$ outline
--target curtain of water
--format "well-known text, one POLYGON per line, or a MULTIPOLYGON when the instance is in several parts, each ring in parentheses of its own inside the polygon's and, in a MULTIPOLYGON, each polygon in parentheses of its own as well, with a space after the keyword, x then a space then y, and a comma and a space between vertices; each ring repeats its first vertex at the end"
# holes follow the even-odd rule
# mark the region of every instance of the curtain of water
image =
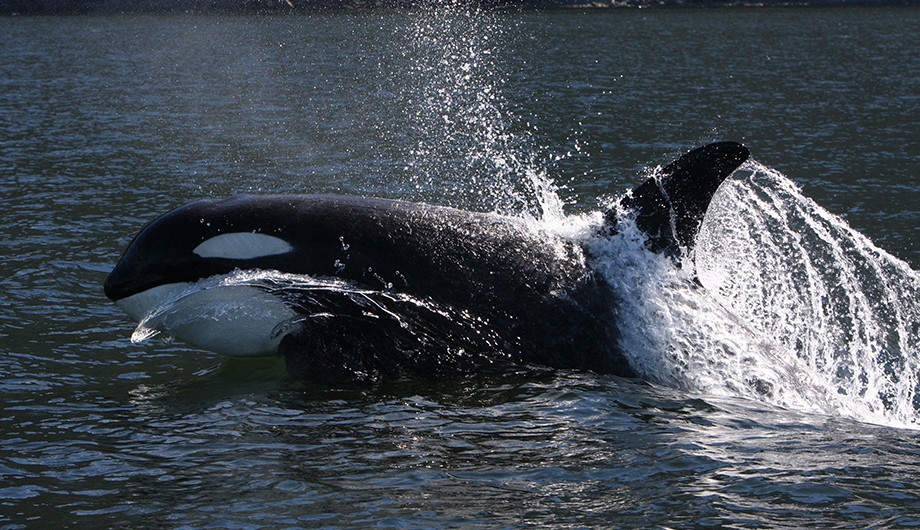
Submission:
POLYGON ((869 422, 902 426, 918 424, 918 353, 920 275, 806 197, 783 175, 753 161, 737 172, 716 194, 700 232, 693 262, 685 259, 683 268, 675 268, 669 259, 645 250, 645 236, 632 226, 628 211, 621 214, 621 232, 613 238, 596 238, 591 245, 597 267, 620 297, 617 322, 625 355, 644 378, 685 391, 746 397, 797 410, 845 416, 869 422))
POLYGON ((703 227, 696 256, 697 270, 701 282, 735 313, 749 322, 758 332, 776 341, 803 365, 813 381, 831 395, 836 395, 844 413, 876 421, 880 419, 913 424, 917 419, 918 343, 920 276, 906 264, 882 250, 842 220, 802 195, 793 182, 781 174, 758 164, 751 164, 746 171, 740 171, 717 193, 703 227))

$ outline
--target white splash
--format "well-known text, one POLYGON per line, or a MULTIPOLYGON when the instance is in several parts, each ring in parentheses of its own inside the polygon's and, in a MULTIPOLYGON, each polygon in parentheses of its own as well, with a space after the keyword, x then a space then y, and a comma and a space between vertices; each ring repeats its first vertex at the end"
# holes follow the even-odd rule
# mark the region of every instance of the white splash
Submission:
POLYGON ((696 259, 700 280, 728 306, 760 332, 773 338, 806 366, 814 384, 839 397, 841 410, 833 411, 877 423, 908 424, 917 423, 916 396, 920 366, 920 276, 906 264, 874 245, 870 240, 802 194, 788 178, 775 171, 753 162, 720 189, 702 228, 696 259))
POLYGON ((626 218, 620 225, 624 230, 612 238, 597 238, 590 249, 596 257, 595 266, 618 295, 617 325, 621 336, 621 346, 630 363, 644 379, 684 391, 714 395, 739 396, 812 412, 827 412, 833 398, 813 389, 807 374, 793 357, 786 356, 785 351, 724 306, 707 291, 694 284, 691 271, 676 268, 670 258, 647 251, 644 236, 626 218))
POLYGON ((526 128, 519 126, 502 91, 508 73, 500 60, 501 51, 514 39, 507 24, 498 22, 494 11, 479 9, 467 3, 448 0, 430 8, 422 8, 412 13, 413 19, 406 29, 405 53, 410 59, 410 66, 405 74, 402 105, 419 138, 406 158, 411 169, 410 183, 415 198, 468 209, 539 218, 563 216, 563 204, 552 181, 543 169, 526 128))
POLYGON ((918 298, 920 279, 908 266, 879 249, 844 222, 801 195, 789 179, 761 165, 749 162, 719 189, 703 224, 693 260, 684 260, 683 269, 644 248, 644 236, 623 212, 620 234, 610 238, 595 238, 590 245, 597 267, 620 297, 618 322, 623 350, 639 374, 653 382, 691 392, 745 397, 796 410, 844 416, 881 425, 914 426, 918 422, 914 402, 918 370, 918 298), (703 286, 693 282, 695 272, 703 286))

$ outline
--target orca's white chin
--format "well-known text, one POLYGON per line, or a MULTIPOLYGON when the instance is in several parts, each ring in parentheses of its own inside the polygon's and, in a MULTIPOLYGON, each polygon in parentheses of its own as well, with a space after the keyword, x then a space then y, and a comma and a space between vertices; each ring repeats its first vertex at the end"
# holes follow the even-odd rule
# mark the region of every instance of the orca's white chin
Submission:
POLYGON ((160 306, 167 300, 187 289, 190 283, 170 283, 157 286, 133 295, 120 299, 115 302, 117 306, 129 316, 133 320, 139 322, 149 313, 160 306))
POLYGON ((117 305, 132 319, 140 323, 131 340, 138 343, 160 332, 181 341, 209 351, 235 357, 254 357, 276 355, 287 325, 297 320, 297 313, 276 296, 248 285, 220 285, 206 280, 202 282, 164 284, 116 301, 117 305))

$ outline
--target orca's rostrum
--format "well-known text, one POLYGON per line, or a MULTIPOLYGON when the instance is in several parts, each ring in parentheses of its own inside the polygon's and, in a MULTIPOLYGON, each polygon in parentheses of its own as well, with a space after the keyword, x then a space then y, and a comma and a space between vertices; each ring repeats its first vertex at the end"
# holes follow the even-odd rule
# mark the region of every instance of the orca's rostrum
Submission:
MULTIPOLYGON (((394 200, 318 195, 254 195, 193 202, 157 218, 134 238, 105 283, 105 293, 132 318, 198 347, 235 356, 282 355, 291 375, 319 382, 376 381, 397 378, 445 378, 525 366, 585 370, 628 376, 635 375, 619 349, 616 333, 617 300, 577 244, 537 230, 518 218, 394 200)), ((620 205, 635 212, 637 227, 648 236, 649 249, 675 257, 692 246, 711 199, 721 182, 749 157, 748 149, 734 142, 719 142, 687 152, 622 200, 620 205)), ((606 215, 603 230, 617 231, 617 217, 614 211, 606 215)))

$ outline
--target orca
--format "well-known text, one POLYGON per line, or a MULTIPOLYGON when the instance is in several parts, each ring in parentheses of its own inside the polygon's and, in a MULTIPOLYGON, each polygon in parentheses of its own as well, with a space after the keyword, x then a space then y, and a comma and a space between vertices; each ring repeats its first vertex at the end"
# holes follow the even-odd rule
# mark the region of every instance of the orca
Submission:
MULTIPOLYGON (((619 348, 616 326, 618 300, 591 266, 589 252, 578 244, 544 232, 519 218, 388 199, 321 195, 243 195, 217 200, 200 200, 175 209, 150 223, 132 240, 104 284, 105 294, 133 319, 197 347, 233 356, 282 355, 291 376, 322 383, 369 382, 408 378, 444 379, 480 373, 514 370, 573 369, 631 377, 636 375, 619 348)), ((618 205, 635 216, 637 227, 647 236, 649 249, 678 259, 691 248, 710 201, 720 184, 749 157, 749 150, 736 142, 718 142, 687 152, 624 197, 618 205)), ((618 231, 616 205, 606 215, 601 229, 610 235, 618 231)))

